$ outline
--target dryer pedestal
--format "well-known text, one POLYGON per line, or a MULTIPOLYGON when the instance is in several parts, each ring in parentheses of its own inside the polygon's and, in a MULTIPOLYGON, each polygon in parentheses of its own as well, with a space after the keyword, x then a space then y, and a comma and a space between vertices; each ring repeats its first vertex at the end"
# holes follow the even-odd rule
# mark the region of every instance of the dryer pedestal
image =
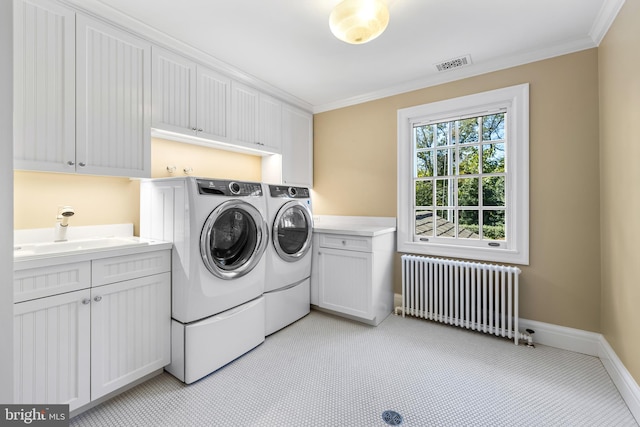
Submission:
POLYGON ((265 335, 269 335, 279 330, 305 316, 310 312, 310 278, 308 278, 294 285, 270 292, 264 294, 266 315, 265 318, 265 335))
POLYGON ((170 373, 185 383, 190 384, 213 372, 246 353, 263 342, 265 338, 264 322, 265 314, 265 300, 263 296, 211 317, 195 322, 186 325, 172 319, 172 363, 165 369, 170 373))

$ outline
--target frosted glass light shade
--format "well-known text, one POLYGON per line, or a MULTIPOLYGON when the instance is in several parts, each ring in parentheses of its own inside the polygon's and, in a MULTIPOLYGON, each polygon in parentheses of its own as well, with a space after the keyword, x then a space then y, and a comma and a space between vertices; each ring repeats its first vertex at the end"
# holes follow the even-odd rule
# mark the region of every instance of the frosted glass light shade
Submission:
POLYGON ((386 4, 381 0, 344 0, 334 8, 330 16, 330 28, 332 32, 338 39, 351 44, 362 44, 374 39, 380 35, 387 27, 389 19, 389 13, 386 4))

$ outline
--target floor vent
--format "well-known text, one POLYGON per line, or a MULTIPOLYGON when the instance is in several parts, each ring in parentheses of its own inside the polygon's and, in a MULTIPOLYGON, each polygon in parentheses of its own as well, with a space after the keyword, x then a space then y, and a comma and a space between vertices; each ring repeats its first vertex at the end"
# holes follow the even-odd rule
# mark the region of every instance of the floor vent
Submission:
POLYGON ((387 410, 382 413, 382 418, 385 422, 386 424, 394 426, 400 425, 403 421, 403 417, 398 413, 394 411, 387 410))
POLYGON ((435 65, 438 71, 445 71, 471 65, 471 59, 470 55, 463 56, 452 59, 436 64, 435 65))

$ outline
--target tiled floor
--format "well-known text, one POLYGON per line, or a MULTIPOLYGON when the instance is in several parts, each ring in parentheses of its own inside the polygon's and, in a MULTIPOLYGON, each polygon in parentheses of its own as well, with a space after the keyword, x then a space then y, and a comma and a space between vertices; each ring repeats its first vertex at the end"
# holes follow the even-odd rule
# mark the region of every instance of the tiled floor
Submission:
POLYGON ((418 319, 390 316, 376 328, 318 312, 313 310, 307 317, 267 338, 265 342, 252 351, 202 380, 187 386, 165 373, 124 393, 117 397, 72 419, 73 426, 387 426, 381 414, 386 410, 397 411, 403 418, 402 426, 638 426, 598 358, 539 345, 534 349, 515 345, 510 341, 418 319))

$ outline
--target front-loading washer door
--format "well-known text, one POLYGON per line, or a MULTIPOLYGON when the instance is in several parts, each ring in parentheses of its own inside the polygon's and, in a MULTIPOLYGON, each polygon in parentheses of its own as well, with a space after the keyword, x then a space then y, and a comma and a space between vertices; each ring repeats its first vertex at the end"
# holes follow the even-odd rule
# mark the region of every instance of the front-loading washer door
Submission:
POLYGON ((217 277, 224 279, 231 279, 243 276, 248 273, 258 264, 266 248, 267 225, 262 215, 257 208, 246 202, 239 200, 230 200, 223 203, 210 213, 202 229, 200 243, 200 249, 203 262, 209 271, 217 277))
POLYGON ((313 228, 312 218, 308 208, 301 201, 290 201, 283 205, 277 214, 274 220, 272 232, 272 241, 275 249, 279 256, 284 260, 290 262, 296 261, 305 255, 311 247, 311 243, 313 228))

